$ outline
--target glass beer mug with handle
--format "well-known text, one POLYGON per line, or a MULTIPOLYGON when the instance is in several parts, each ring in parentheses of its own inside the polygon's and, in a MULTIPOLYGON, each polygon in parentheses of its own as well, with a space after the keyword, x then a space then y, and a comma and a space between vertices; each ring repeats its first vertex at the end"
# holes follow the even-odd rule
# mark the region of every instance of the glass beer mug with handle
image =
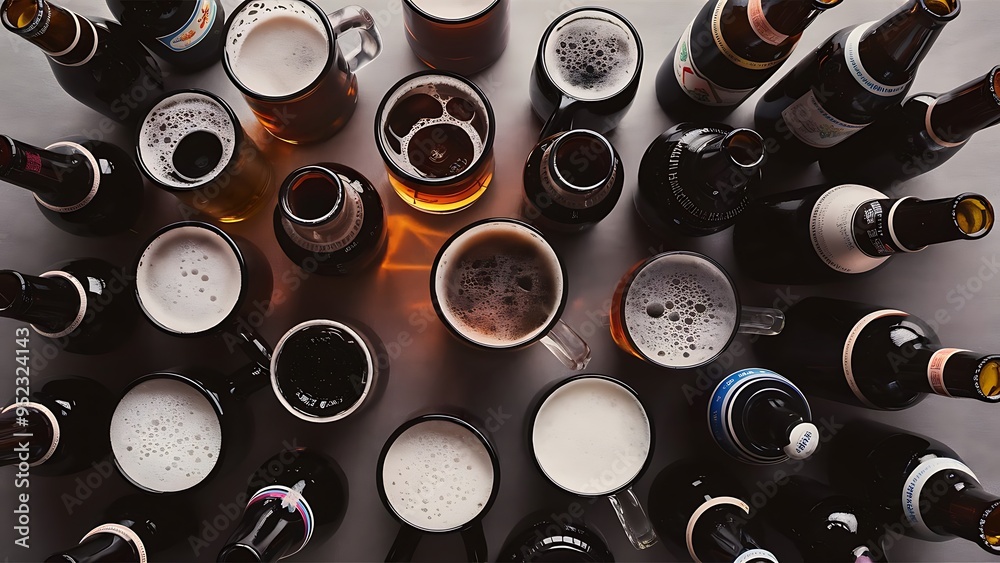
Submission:
POLYGON ((331 137, 349 121, 355 109, 358 95, 358 82, 355 73, 376 58, 382 50, 381 36, 370 13, 360 6, 349 6, 328 14, 310 0, 247 0, 237 8, 227 25, 223 62, 226 73, 241 92, 257 118, 268 132, 279 139, 295 144, 315 142, 331 137), (345 54, 339 43, 341 35, 356 29, 361 37, 360 46, 345 54))

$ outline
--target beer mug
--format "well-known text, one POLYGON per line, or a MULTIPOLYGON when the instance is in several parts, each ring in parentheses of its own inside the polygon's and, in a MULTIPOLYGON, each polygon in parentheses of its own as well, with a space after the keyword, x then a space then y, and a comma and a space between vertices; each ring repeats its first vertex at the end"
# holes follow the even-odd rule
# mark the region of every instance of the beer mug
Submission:
POLYGON ((614 294, 610 319, 611 336, 621 349, 653 365, 673 369, 695 368, 712 362, 726 350, 737 333, 767 335, 775 335, 781 332, 785 321, 784 313, 778 309, 741 306, 736 286, 727 272, 716 262, 701 254, 685 251, 673 251, 660 254, 637 264, 621 279, 614 294))
POLYGON ((272 167, 251 138, 247 136, 231 107, 219 96, 200 89, 188 89, 168 93, 153 104, 152 108, 143 118, 138 129, 136 144, 139 168, 154 185, 173 194, 189 207, 223 223, 232 223, 247 219, 269 202, 274 190, 272 167))
POLYGON ((558 256, 539 231, 524 223, 513 219, 486 219, 472 224, 462 229, 445 242, 433 263, 430 278, 432 304, 444 325, 461 340, 481 349, 498 350, 518 349, 540 341, 569 369, 584 369, 591 358, 591 350, 585 341, 560 319, 568 297, 568 284, 566 272, 558 256))
POLYGON ((628 538, 636 549, 645 549, 655 544, 658 538, 632 486, 643 474, 652 458, 653 440, 653 424, 637 394, 622 382, 604 375, 580 375, 566 379, 543 393, 530 413, 527 425, 529 450, 537 467, 553 485, 576 496, 589 499, 608 498, 628 538))
POLYGON ((390 183, 397 194, 408 204, 421 211, 440 214, 457 212, 471 205, 481 197, 491 182, 494 172, 493 146, 496 128, 492 106, 486 96, 475 84, 459 75, 434 71, 422 71, 406 77, 390 89, 383 99, 376 113, 375 124, 376 145, 386 165, 390 183))
POLYGON ((568 11, 551 23, 541 39, 531 76, 530 95, 532 106, 536 114, 546 121, 539 139, 572 129, 588 129, 604 134, 615 128, 630 108, 638 89, 643 57, 642 45, 637 30, 622 16, 606 8, 584 7, 568 11))
POLYGON ((245 0, 235 11, 227 23, 223 65, 228 76, 241 92, 254 113, 266 130, 279 139, 295 144, 315 142, 329 138, 346 125, 355 110, 358 93, 358 82, 355 73, 376 58, 382 50, 381 36, 370 13, 359 6, 349 6, 328 15, 311 0, 245 0), (339 44, 339 36, 351 30, 357 30, 361 37, 360 47, 345 54, 339 44))
POLYGON ((474 74, 492 65, 503 53, 508 43, 510 26, 509 16, 511 0, 403 0, 403 12, 406 37, 415 55, 431 68, 455 72, 465 75, 474 74))

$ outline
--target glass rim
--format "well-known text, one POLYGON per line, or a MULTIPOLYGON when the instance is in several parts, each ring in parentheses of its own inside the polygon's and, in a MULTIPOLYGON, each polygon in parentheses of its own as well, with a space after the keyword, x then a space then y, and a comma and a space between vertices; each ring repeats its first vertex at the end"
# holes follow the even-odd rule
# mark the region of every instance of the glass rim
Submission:
POLYGON ((334 422, 346 418, 361 408, 371 394, 374 380, 377 376, 377 366, 368 341, 360 332, 348 324, 334 320, 326 319, 314 319, 297 324, 289 329, 278 341, 271 356, 271 361, 269 369, 269 376, 272 389, 280 404, 290 413, 300 419, 308 422, 319 423, 334 422), (286 399, 278 381, 277 369, 280 354, 287 340, 303 330, 315 326, 334 327, 347 333, 358 341, 364 351, 368 375, 363 392, 359 398, 346 409, 334 415, 323 417, 310 415, 297 409, 286 399))
POLYGON ((414 13, 426 19, 435 23, 448 25, 451 24, 467 24, 479 19, 494 10, 499 5, 510 0, 493 0, 490 5, 475 13, 461 18, 455 19, 444 18, 431 14, 416 4, 415 0, 403 0, 404 6, 412 9, 414 13))
POLYGON ((403 525, 425 533, 448 533, 466 529, 482 520, 490 510, 498 495, 500 484, 500 465, 498 453, 485 434, 474 425, 461 417, 452 414, 440 413, 432 413, 419 416, 409 419, 394 430, 387 439, 383 445, 378 458, 376 474, 377 487, 381 501, 393 517, 403 525), (493 482, 489 498, 476 515, 468 521, 456 526, 446 529, 430 529, 418 526, 405 519, 396 510, 385 491, 384 476, 384 469, 385 461, 391 448, 402 434, 408 430, 420 424, 434 421, 448 422, 459 426, 470 432, 484 447, 491 461, 493 472, 493 482))
POLYGON ((443 243, 431 265, 430 276, 430 290, 432 305, 438 317, 449 331, 461 340, 478 348, 492 350, 510 350, 523 348, 535 343, 548 335, 560 321, 568 299, 568 274, 561 258, 540 230, 521 220, 510 218, 486 218, 469 224, 457 231, 443 243), (471 231, 484 228, 494 224, 509 224, 538 236, 551 252, 558 265, 561 278, 559 303, 549 320, 529 339, 511 345, 497 346, 482 343, 467 336, 450 322, 444 311, 438 292, 437 276, 441 261, 456 241, 471 231))
POLYGON ((719 358, 729 347, 739 332, 742 302, 735 281, 722 265, 710 257, 695 251, 681 250, 675 250, 660 253, 636 263, 632 268, 619 283, 624 283, 621 299, 619 321, 623 329, 624 335, 633 350, 639 354, 643 359, 657 367, 674 370, 682 370, 698 368, 707 365, 719 358), (703 362, 681 366, 666 365, 649 356, 638 345, 632 337, 625 315, 625 303, 634 282, 642 272, 655 262, 678 255, 683 256, 690 256, 704 261, 719 271, 732 289, 736 310, 736 321, 727 340, 712 357, 703 362))
POLYGON ((255 100, 270 103, 291 102, 304 97, 316 89, 332 70, 332 62, 338 58, 339 50, 335 34, 326 12, 317 4, 311 0, 286 0, 292 2, 297 2, 307 6, 318 14, 326 31, 328 44, 327 59, 322 71, 305 87, 293 93, 275 96, 262 94, 246 86, 243 81, 238 78, 230 63, 229 44, 228 38, 231 30, 236 21, 237 16, 243 12, 249 4, 261 0, 244 0, 233 12, 226 23, 223 32, 224 45, 222 56, 222 65, 225 72, 233 84, 242 94, 255 100))
POLYGON ((383 161, 391 174, 402 179, 406 182, 424 186, 437 187, 460 183, 480 173, 482 165, 493 158, 492 152, 496 133, 496 120, 492 105, 485 93, 471 80, 457 73, 433 69, 428 69, 413 73, 401 79, 388 89, 380 103, 375 114, 374 125, 376 146, 383 161), (384 145, 383 117, 391 108, 387 108, 390 98, 408 83, 424 76, 441 76, 460 81, 470 88, 482 103, 488 118, 487 136, 483 141, 483 150, 478 158, 457 175, 439 178, 417 177, 399 167, 384 145))

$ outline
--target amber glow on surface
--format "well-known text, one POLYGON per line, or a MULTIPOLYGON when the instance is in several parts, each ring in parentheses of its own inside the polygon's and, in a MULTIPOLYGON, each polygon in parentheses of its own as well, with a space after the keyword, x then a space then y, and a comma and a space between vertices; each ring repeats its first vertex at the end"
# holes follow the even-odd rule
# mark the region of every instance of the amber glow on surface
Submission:
POLYGON ((449 232, 433 229, 404 214, 396 214, 387 216, 387 230, 389 234, 387 245, 386 254, 381 267, 380 275, 384 275, 389 272, 406 271, 418 271, 429 272, 433 258, 421 259, 428 255, 427 248, 431 251, 429 256, 434 256, 449 234, 449 232))

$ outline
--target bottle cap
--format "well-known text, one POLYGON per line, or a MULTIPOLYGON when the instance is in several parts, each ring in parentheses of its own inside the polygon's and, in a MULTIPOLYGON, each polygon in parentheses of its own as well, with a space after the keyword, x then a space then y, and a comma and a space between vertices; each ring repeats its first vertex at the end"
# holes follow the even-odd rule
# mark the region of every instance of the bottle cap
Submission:
POLYGON ((820 438, 818 428, 813 424, 809 422, 802 422, 792 428, 789 434, 789 444, 783 448, 784 452, 792 459, 800 460, 807 458, 813 454, 818 447, 820 438))

